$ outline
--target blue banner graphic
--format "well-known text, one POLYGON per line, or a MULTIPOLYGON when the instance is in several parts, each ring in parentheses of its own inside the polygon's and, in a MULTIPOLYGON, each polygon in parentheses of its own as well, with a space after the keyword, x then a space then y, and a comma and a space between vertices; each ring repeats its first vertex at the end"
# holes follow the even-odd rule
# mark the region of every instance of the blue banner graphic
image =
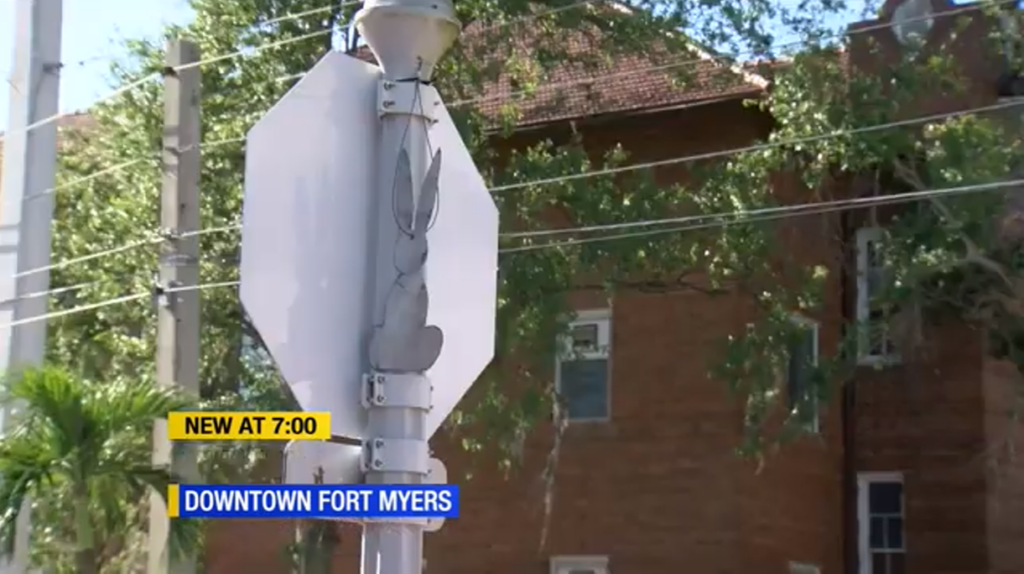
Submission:
POLYGON ((453 518, 458 516, 459 502, 458 485, 255 485, 235 486, 213 485, 182 485, 170 486, 167 503, 169 516, 185 518, 232 518, 243 519, 272 518, 276 519, 331 518, 453 518))

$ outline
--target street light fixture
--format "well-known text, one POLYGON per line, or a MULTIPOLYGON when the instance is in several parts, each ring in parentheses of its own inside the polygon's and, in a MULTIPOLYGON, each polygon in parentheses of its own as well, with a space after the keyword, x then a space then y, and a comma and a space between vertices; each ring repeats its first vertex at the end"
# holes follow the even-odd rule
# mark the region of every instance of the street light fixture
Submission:
POLYGON ((892 30, 898 41, 906 48, 912 51, 916 51, 924 46, 927 40, 928 34, 934 24, 934 15, 931 0, 905 0, 894 9, 892 16, 892 30))

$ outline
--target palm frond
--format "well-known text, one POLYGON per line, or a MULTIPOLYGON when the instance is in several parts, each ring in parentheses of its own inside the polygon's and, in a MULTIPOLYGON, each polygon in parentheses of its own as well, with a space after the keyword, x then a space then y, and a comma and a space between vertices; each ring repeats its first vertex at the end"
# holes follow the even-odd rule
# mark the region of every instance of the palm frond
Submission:
MULTIPOLYGON (((7 375, 1 399, 17 409, 12 430, 0 440, 0 543, 13 543, 15 523, 21 506, 31 497, 50 518, 57 518, 58 527, 47 530, 47 542, 51 553, 66 557, 82 524, 58 519, 73 514, 74 492, 88 492, 90 521, 96 540, 105 542, 94 549, 98 562, 108 563, 131 542, 129 534, 145 527, 145 507, 153 492, 165 498, 168 485, 178 480, 165 468, 153 467, 150 440, 154 421, 173 411, 195 409, 196 401, 181 393, 140 380, 89 381, 50 366, 7 375)), ((202 542, 202 522, 175 519, 172 523, 170 549, 174 553, 193 552, 202 542)))
POLYGON ((36 430, 49 429, 52 443, 62 455, 67 455, 81 447, 83 438, 91 435, 94 429, 87 428, 92 421, 84 416, 85 384, 61 369, 50 367, 36 368, 16 372, 7 376, 5 401, 17 412, 18 425, 22 428, 36 430))

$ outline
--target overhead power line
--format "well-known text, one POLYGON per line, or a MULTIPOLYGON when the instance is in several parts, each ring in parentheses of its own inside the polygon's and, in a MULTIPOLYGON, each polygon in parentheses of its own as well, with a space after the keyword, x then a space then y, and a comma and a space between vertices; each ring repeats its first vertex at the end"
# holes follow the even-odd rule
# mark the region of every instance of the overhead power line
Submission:
POLYGON ((1020 101, 1010 101, 958 111, 896 121, 798 138, 794 138, 737 148, 668 159, 616 167, 499 186, 490 188, 491 193, 551 184, 594 177, 612 175, 639 170, 725 157, 738 154, 769 150, 774 148, 815 142, 842 136, 874 132, 897 127, 902 127, 973 114, 1000 110, 1024 104, 1024 98, 1020 101))
MULTIPOLYGON (((147 246, 156 245, 168 239, 158 231, 154 231, 152 237, 124 244, 117 247, 57 262, 47 266, 23 271, 16 274, 11 278, 14 279, 46 271, 50 271, 88 262, 98 259, 147 246)), ((178 239, 226 232, 239 229, 240 225, 234 224, 225 226, 206 228, 193 232, 188 232, 177 235, 178 239)))
MULTIPOLYGON (((155 297, 153 292, 144 292, 126 295, 93 303, 86 304, 63 310, 51 312, 41 316, 25 318, 2 325, 0 328, 9 328, 38 321, 54 319, 110 306, 155 297)), ((189 291, 229 287, 238 285, 238 281, 219 282, 203 284, 193 287, 167 288, 162 291, 166 294, 189 291)))
MULTIPOLYGON (((188 64, 171 68, 176 72, 240 57, 326 35, 334 33, 334 29, 318 31, 261 45, 211 57, 192 64, 188 64)), ((121 95, 162 77, 162 73, 154 73, 124 85, 94 101, 92 105, 113 99, 121 95)), ((357 1, 350 1, 337 5, 327 6, 286 15, 262 22, 255 25, 264 25, 298 19, 317 13, 348 6, 352 6, 361 3, 357 1)), ((57 114, 38 121, 25 127, 22 131, 29 131, 54 122, 64 117, 73 115, 77 112, 57 114)))
MULTIPOLYGON (((87 183, 105 175, 109 175, 148 161, 159 160, 162 152, 154 152, 153 154, 125 161, 74 179, 25 197, 22 201, 27 201, 42 196, 87 183)), ((245 137, 211 141, 203 143, 200 147, 207 149, 232 144, 244 142, 245 137)), ((186 148, 179 151, 187 151, 186 148)))
MULTIPOLYGON (((897 127, 913 125, 976 113, 991 111, 1024 105, 1024 100, 1001 103, 934 115, 891 122, 802 138, 782 140, 757 145, 679 157, 656 161, 543 179, 491 188, 491 192, 545 185, 591 177, 610 175, 643 169, 729 156, 735 154, 805 143, 857 133, 867 133, 897 127)), ((18 274, 14 278, 91 261, 106 256, 157 243, 164 241, 158 231, 153 231, 153 237, 75 258, 58 262, 44 268, 32 269, 18 274)), ((572 233, 585 233, 589 231, 622 227, 625 223, 614 223, 613 227, 593 226, 507 233, 500 236, 509 238, 526 237, 572 233)), ((240 229, 240 225, 234 224, 201 230, 197 234, 221 233, 240 229)), ((242 137, 202 145, 221 145, 241 142, 242 137)), ((668 222, 651 223, 647 221, 631 222, 632 227, 663 224, 668 222)), ((70 186, 76 182, 69 182, 64 186, 70 186)))
MULTIPOLYGON (((567 88, 620 78, 666 71, 713 62, 732 65, 743 65, 744 62, 734 60, 742 56, 759 56, 759 52, 750 50, 741 52, 731 58, 711 55, 654 65, 627 69, 615 72, 598 74, 577 79, 543 84, 545 90, 567 88)), ((522 89, 508 93, 484 96, 454 101, 446 106, 452 108, 535 95, 535 90, 522 89)), ((897 24, 893 22, 880 22, 849 31, 842 31, 823 35, 822 39, 836 39, 891 28, 897 24)), ((979 4, 974 4, 935 14, 905 19, 902 24, 961 15, 979 10, 985 7, 979 4)), ((798 40, 773 46, 771 50, 804 47, 812 42, 809 40, 798 40)), ((718 98, 680 106, 680 109, 701 106, 735 98, 718 98)), ((275 78, 275 81, 286 81, 298 79, 304 76, 304 72, 275 78)), ((587 4, 590 2, 582 2, 550 11, 555 12, 587 4)), ((720 70, 721 74, 735 74, 736 70, 727 67, 720 70)), ((1018 0, 1001 0, 993 5, 1014 4, 1018 0)), ((537 18, 550 12, 542 12, 525 18, 537 18)), ((756 74, 756 69, 749 72, 756 74)))
MULTIPOLYGON (((1006 181, 916 192, 905 194, 823 203, 818 210, 805 209, 801 206, 792 206, 786 211, 753 210, 747 213, 732 214, 732 219, 719 219, 694 225, 609 236, 577 239, 499 250, 503 254, 507 254, 568 246, 601 241, 609 241, 650 235, 679 232, 738 224, 774 220, 789 217, 835 212, 868 205, 904 203, 935 197, 1002 189, 1024 185, 1024 178, 1006 181)), ((147 292, 127 295, 16 321, 0 326, 0 328, 11 327, 36 321, 53 319, 119 304, 154 297, 154 293, 147 292)), ((167 288, 162 293, 171 293, 201 289, 211 289, 239 286, 239 280, 203 284, 193 287, 167 288)))
MULTIPOLYGON (((562 88, 591 83, 601 80, 670 69, 687 65, 694 65, 707 62, 709 58, 699 58, 661 65, 646 67, 559 83, 546 84, 545 88, 562 88)), ((121 165, 116 165, 86 177, 66 183, 41 193, 47 193, 79 184, 108 173, 112 173, 146 160, 145 159, 129 160, 121 165)), ((506 25, 526 19, 534 18, 590 4, 596 0, 587 0, 498 24, 497 26, 506 25)), ((489 96, 453 102, 449 107, 459 106, 489 101, 498 98, 508 98, 520 95, 528 95, 529 91, 520 91, 500 96, 489 96)), ((331 10, 335 6, 327 6, 267 20, 263 25, 304 17, 316 13, 331 10)), ((681 110, 709 105, 734 100, 734 97, 721 97, 680 105, 673 109, 681 110)), ((980 5, 972 5, 934 15, 934 17, 946 17, 980 9, 980 5)), ((110 99, 154 78, 151 76, 124 87, 100 100, 110 99)), ((883 22, 850 32, 851 35, 894 26, 893 22, 883 22)), ((243 55, 243 50, 197 62, 196 66, 243 55)), ((279 78, 274 81, 283 81, 302 77, 303 73, 279 78)), ((801 41, 781 45, 778 47, 805 45, 807 41, 801 41)), ((303 37, 287 39, 281 42, 295 42, 308 37, 303 37)), ((237 138, 219 143, 237 143, 245 138, 237 138)), ((273 43, 256 49, 256 51, 280 44, 273 43)), ((907 20, 911 22, 928 17, 917 17, 907 20)), ((358 2, 345 2, 342 6, 358 4, 358 2)), ((54 118, 48 118, 37 125, 43 125, 54 118)), ((733 73, 733 70, 723 69, 723 73, 733 73)), ((327 31, 318 31, 313 34, 323 34, 327 31)), ((1008 1, 995 4, 1011 3, 1008 1)), ((190 65, 180 67, 186 69, 190 65)), ((70 114, 61 114, 62 117, 70 114)))
POLYGON ((650 225, 665 225, 671 223, 688 223, 685 225, 621 234, 569 239, 502 249, 502 254, 531 251, 590 243, 609 241, 712 228, 777 220, 787 218, 838 212, 858 208, 919 202, 927 199, 1006 189, 1024 185, 1024 178, 1005 181, 929 190, 892 195, 755 209, 746 211, 710 214, 698 216, 617 224, 606 226, 592 226, 589 230, 604 230, 625 229, 650 225))
MULTIPOLYGON (((833 137, 910 125, 973 113, 1000 109, 1022 104, 1018 102, 1006 102, 998 104, 949 113, 905 120, 792 140, 786 140, 733 149, 607 169, 494 187, 490 191, 494 192, 555 183, 572 180, 695 161, 766 149, 777 146, 811 142, 833 137)), ((157 243, 164 240, 156 233, 153 238, 130 243, 111 249, 59 262, 45 268, 34 269, 18 273, 18 277, 86 262, 102 257, 157 243)), ((70 181, 40 193, 49 193, 84 183, 106 174, 113 173, 152 158, 146 157, 127 161, 75 180, 70 181)), ((570 233, 580 233, 595 229, 607 229, 601 226, 591 226, 586 228, 566 228, 529 232, 503 234, 504 237, 524 237, 570 233)), ((325 11, 334 7, 324 7, 268 20, 265 24, 303 17, 319 11, 325 11)), ((243 137, 202 144, 205 147, 244 142, 243 137)), ((202 233, 224 232, 239 229, 237 224, 202 231, 202 233)), ((858 33, 880 28, 889 27, 893 24, 888 22, 854 31, 858 33)), ((944 16, 978 9, 977 5, 936 15, 944 16)), ((198 65, 242 54, 237 52, 201 61, 198 65)), ((650 222, 631 222, 633 226, 658 225, 650 222)), ((581 2, 555 10, 562 10, 590 3, 581 2)), ((710 100, 693 105, 705 105, 721 100, 710 100)), ((292 38, 282 42, 295 42, 299 38, 292 38)), ((531 17, 538 17, 548 12, 541 12, 531 17)), ((622 223, 613 225, 622 227, 622 223)), ((264 47, 281 44, 275 43, 264 47)))
MULTIPOLYGON (((335 30, 321 30, 315 32, 262 45, 216 56, 191 64, 174 68, 178 71, 231 59, 333 33, 335 30)), ((92 105, 113 99, 160 77, 160 73, 155 73, 127 84, 97 99, 92 105)), ((958 15, 984 8, 991 5, 974 4, 932 15, 915 17, 904 20, 903 24, 958 15)), ((620 75, 627 75, 668 69, 705 62, 709 58, 700 58, 641 69, 624 71, 620 75)), ((334 9, 336 6, 325 6, 319 8, 286 15, 256 24, 263 25, 302 18, 316 13, 334 9)), ((894 27, 894 22, 882 22, 851 31, 833 34, 825 36, 840 37, 894 27)), ((589 0, 523 17, 501 24, 505 25, 525 19, 537 18, 546 15, 593 3, 596 0, 589 0)), ((24 130, 29 131, 75 113, 76 112, 58 114, 29 125, 24 130)), ((565 87, 592 82, 596 80, 616 76, 620 74, 607 74, 594 78, 587 78, 577 81, 555 84, 554 87, 565 87)), ((498 96, 491 96, 455 102, 451 106, 487 101, 498 96)), ((780 45, 775 48, 794 47, 807 45, 810 41, 802 40, 780 45)), ((993 4, 997 6, 1016 2, 1016 0, 1001 0, 993 4)), ((298 78, 305 74, 294 76, 288 76, 276 79, 280 81, 298 78)), ((358 1, 343 2, 339 7, 357 5, 358 1)), ((511 96, 529 94, 528 90, 511 94, 511 96)), ((723 59, 717 56, 712 59, 723 59)))

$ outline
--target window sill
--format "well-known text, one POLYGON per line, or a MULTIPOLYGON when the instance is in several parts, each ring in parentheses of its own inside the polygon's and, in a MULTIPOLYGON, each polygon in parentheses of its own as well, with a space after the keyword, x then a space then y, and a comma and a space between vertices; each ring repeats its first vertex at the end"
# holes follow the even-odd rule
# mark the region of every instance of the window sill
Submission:
POLYGON ((866 367, 880 369, 903 365, 901 357, 897 356, 869 356, 859 358, 857 362, 857 367, 866 367))
POLYGON ((565 434, 569 436, 583 438, 592 439, 610 438, 618 436, 618 430, 616 425, 609 420, 591 420, 587 421, 571 421, 566 425, 565 434))

